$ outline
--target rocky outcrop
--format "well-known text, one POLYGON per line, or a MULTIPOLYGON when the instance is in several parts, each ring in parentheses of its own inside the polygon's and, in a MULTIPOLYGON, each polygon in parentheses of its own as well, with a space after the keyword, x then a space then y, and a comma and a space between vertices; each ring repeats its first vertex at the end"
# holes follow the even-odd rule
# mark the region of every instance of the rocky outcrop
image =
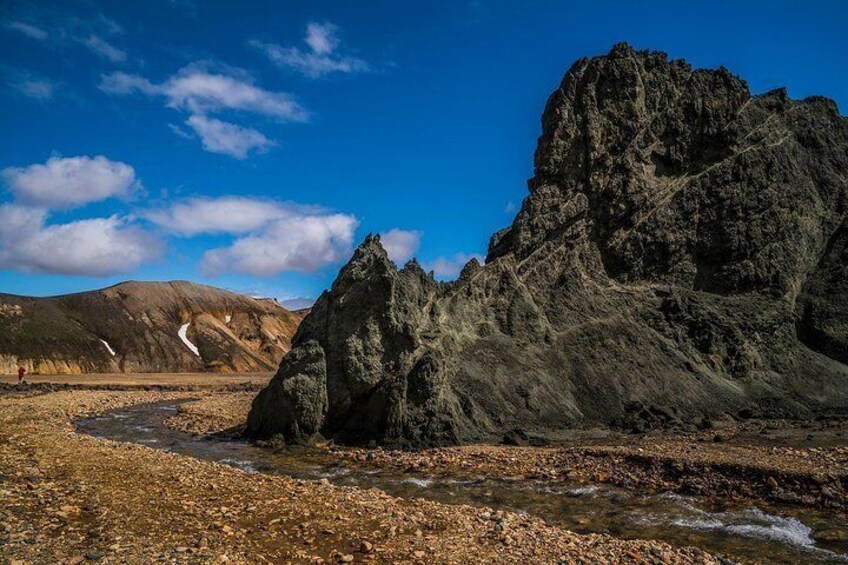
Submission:
POLYGON ((270 299, 256 299, 215 288, 181 281, 164 283, 146 282, 127 282, 101 290, 47 298, 0 295, 0 372, 15 373, 21 365, 30 372, 59 374, 101 372, 190 372, 199 371, 232 372, 273 370, 290 347, 290 340, 301 317, 286 310, 270 299), (197 355, 179 335, 180 328, 186 324, 186 341, 197 349, 197 355))
POLYGON ((726 70, 693 70, 686 62, 620 44, 605 56, 577 61, 546 104, 529 195, 511 226, 493 236, 485 266, 470 262, 456 282, 437 283, 413 261, 398 272, 373 235, 364 242, 297 331, 293 349, 249 413, 248 434, 259 439, 279 434, 288 441, 305 441, 320 435, 344 442, 372 441, 411 446, 448 444, 498 438, 515 429, 546 434, 585 424, 639 426, 672 423, 694 424, 721 414, 802 417, 848 410, 848 124, 832 101, 822 98, 791 100, 783 89, 752 97, 745 82, 726 70))

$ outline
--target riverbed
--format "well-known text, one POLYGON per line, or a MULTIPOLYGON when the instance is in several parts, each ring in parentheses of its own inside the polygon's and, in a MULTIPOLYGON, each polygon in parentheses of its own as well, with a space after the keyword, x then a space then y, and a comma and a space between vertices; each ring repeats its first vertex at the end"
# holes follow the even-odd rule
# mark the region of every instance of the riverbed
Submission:
POLYGON ((303 479, 326 480, 339 485, 380 489, 394 496, 406 498, 424 498, 448 504, 466 504, 527 513, 574 531, 584 533, 606 533, 625 539, 657 539, 681 546, 694 546, 741 562, 802 563, 848 562, 848 549, 844 541, 817 541, 817 532, 848 532, 848 525, 827 512, 801 508, 733 503, 669 493, 648 493, 607 486, 573 484, 550 481, 434 478, 345 465, 324 449, 290 448, 274 452, 242 441, 194 436, 168 428, 163 422, 179 408, 174 401, 123 408, 75 422, 78 431, 117 441, 130 442, 237 467, 248 473, 280 474, 303 479))

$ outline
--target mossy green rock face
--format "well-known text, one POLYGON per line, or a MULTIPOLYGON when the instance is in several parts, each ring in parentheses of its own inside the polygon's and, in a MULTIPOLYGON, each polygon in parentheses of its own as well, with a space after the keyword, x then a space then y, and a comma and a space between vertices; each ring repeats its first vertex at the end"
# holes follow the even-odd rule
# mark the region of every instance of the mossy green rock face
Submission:
POLYGON ((548 434, 583 424, 625 425, 694 424, 725 413, 797 417, 848 412, 848 231, 848 123, 831 101, 819 97, 794 102, 781 90, 752 97, 744 81, 724 70, 696 70, 661 53, 639 52, 622 43, 605 56, 577 61, 546 104, 529 194, 511 227, 494 234, 485 266, 471 262, 456 282, 438 284, 413 261, 398 272, 374 236, 367 239, 299 328, 293 350, 321 348, 324 361, 305 374, 284 362, 270 386, 259 395, 249 416, 248 433, 255 438, 289 433, 300 418, 310 421, 290 440, 303 441, 305 428, 338 441, 420 446, 498 439, 512 429, 548 434), (293 397, 315 396, 303 414, 291 409, 293 397), (315 426, 315 407, 325 407, 319 425, 315 426))

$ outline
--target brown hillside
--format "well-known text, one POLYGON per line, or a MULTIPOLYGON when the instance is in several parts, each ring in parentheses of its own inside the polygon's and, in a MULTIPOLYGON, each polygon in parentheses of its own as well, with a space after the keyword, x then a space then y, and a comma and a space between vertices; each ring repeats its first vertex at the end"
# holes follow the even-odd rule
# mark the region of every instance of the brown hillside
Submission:
POLYGON ((229 372, 273 370, 290 347, 290 340, 302 317, 283 308, 271 299, 257 299, 216 288, 182 281, 164 282, 142 282, 130 281, 100 290, 45 298, 38 298, 0 294, 0 372, 15 372, 20 365, 32 372, 54 373, 111 372, 186 372, 203 371, 229 372), (186 324, 186 339, 197 348, 199 355, 195 354, 177 333, 186 324))

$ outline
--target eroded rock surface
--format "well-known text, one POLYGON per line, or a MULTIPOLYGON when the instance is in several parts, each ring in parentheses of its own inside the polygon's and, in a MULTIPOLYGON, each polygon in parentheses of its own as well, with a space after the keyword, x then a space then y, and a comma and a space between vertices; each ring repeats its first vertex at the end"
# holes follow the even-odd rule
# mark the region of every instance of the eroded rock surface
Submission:
POLYGON ((303 442, 319 435, 341 441, 420 446, 498 439, 512 429, 545 434, 577 425, 696 424, 724 414, 793 417, 848 412, 848 195, 848 122, 829 99, 791 100, 783 89, 752 97, 745 82, 726 70, 693 70, 686 62, 619 44, 606 56, 576 61, 545 107, 530 192, 511 227, 494 234, 484 267, 472 260, 455 283, 437 283, 413 261, 398 271, 374 236, 367 238, 300 327, 276 377, 252 404, 247 433, 258 439, 280 434, 288 441, 303 442))

